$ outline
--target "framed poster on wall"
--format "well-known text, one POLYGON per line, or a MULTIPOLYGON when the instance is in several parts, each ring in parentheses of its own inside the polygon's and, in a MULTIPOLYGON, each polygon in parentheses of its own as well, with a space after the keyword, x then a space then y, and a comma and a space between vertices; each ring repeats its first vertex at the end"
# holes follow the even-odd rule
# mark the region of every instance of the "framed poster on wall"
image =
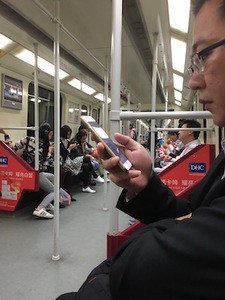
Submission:
POLYGON ((23 83, 21 80, 11 77, 7 75, 3 74, 2 77, 2 107, 6 107, 8 108, 20 110, 22 109, 23 93, 23 83))

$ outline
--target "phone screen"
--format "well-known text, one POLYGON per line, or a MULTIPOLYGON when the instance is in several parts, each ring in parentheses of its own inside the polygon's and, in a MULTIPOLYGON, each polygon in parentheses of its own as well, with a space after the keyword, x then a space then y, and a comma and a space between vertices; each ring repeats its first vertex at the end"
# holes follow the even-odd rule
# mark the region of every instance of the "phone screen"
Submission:
POLYGON ((131 168, 132 164, 120 150, 107 134, 93 118, 89 116, 82 116, 81 119, 83 121, 84 125, 87 125, 89 129, 93 132, 98 139, 98 141, 100 141, 106 144, 111 151, 112 151, 114 155, 118 156, 120 159, 120 161, 125 169, 128 170, 131 168))

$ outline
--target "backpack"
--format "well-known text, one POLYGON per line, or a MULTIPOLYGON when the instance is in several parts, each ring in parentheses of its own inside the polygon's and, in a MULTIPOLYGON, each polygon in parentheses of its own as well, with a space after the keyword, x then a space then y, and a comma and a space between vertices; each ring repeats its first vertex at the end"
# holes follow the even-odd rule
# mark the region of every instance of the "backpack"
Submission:
POLYGON ((28 135, 26 138, 26 145, 21 156, 28 164, 34 168, 35 164, 35 162, 34 155, 29 151, 28 150, 28 149, 30 138, 28 135))

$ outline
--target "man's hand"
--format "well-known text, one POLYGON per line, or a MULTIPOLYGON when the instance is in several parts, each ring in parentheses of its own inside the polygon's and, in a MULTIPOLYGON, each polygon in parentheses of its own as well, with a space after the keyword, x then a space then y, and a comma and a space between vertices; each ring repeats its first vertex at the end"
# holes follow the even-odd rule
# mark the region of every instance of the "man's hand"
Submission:
POLYGON ((153 174, 152 168, 152 164, 151 159, 146 149, 141 145, 127 136, 117 133, 114 136, 116 141, 121 145, 117 145, 127 158, 132 164, 132 168, 127 172, 122 170, 118 165, 119 161, 119 157, 110 157, 102 143, 98 143, 97 148, 100 157, 104 160, 103 167, 110 172, 110 179, 117 185, 121 187, 125 188, 130 192, 134 193, 138 193, 145 188, 153 174))

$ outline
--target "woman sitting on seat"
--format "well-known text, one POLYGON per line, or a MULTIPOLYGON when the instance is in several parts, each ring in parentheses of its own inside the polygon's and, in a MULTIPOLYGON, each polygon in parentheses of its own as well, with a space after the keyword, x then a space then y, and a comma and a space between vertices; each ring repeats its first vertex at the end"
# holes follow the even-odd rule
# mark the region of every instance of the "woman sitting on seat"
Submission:
MULTIPOLYGON (((43 190, 45 194, 43 199, 36 209, 34 210, 33 215, 42 218, 51 219, 55 216, 53 214, 48 212, 49 211, 54 212, 54 206, 50 203, 54 201, 54 174, 46 172, 49 166, 53 165, 53 160, 51 154, 49 153, 50 145, 50 141, 52 137, 53 133, 50 124, 45 122, 40 125, 39 130, 39 187, 43 190)), ((34 167, 35 155, 35 141, 34 137, 27 136, 18 142, 14 144, 9 142, 9 146, 15 151, 21 154, 21 150, 27 150, 29 154, 29 158, 30 160, 29 164, 34 167)), ((64 190, 60 188, 60 194, 64 196, 68 194, 64 190)))
POLYGON ((87 138, 87 134, 86 130, 83 129, 79 131, 78 132, 75 137, 70 142, 70 144, 76 144, 77 146, 78 147, 72 149, 68 155, 68 157, 66 160, 66 165, 69 166, 76 176, 80 171, 82 171, 83 181, 83 187, 82 191, 84 192, 95 193, 96 191, 91 189, 88 185, 91 179, 91 175, 93 175, 95 181, 100 183, 104 183, 104 179, 97 175, 91 163, 92 158, 91 155, 86 154, 85 151, 85 143, 87 138))

